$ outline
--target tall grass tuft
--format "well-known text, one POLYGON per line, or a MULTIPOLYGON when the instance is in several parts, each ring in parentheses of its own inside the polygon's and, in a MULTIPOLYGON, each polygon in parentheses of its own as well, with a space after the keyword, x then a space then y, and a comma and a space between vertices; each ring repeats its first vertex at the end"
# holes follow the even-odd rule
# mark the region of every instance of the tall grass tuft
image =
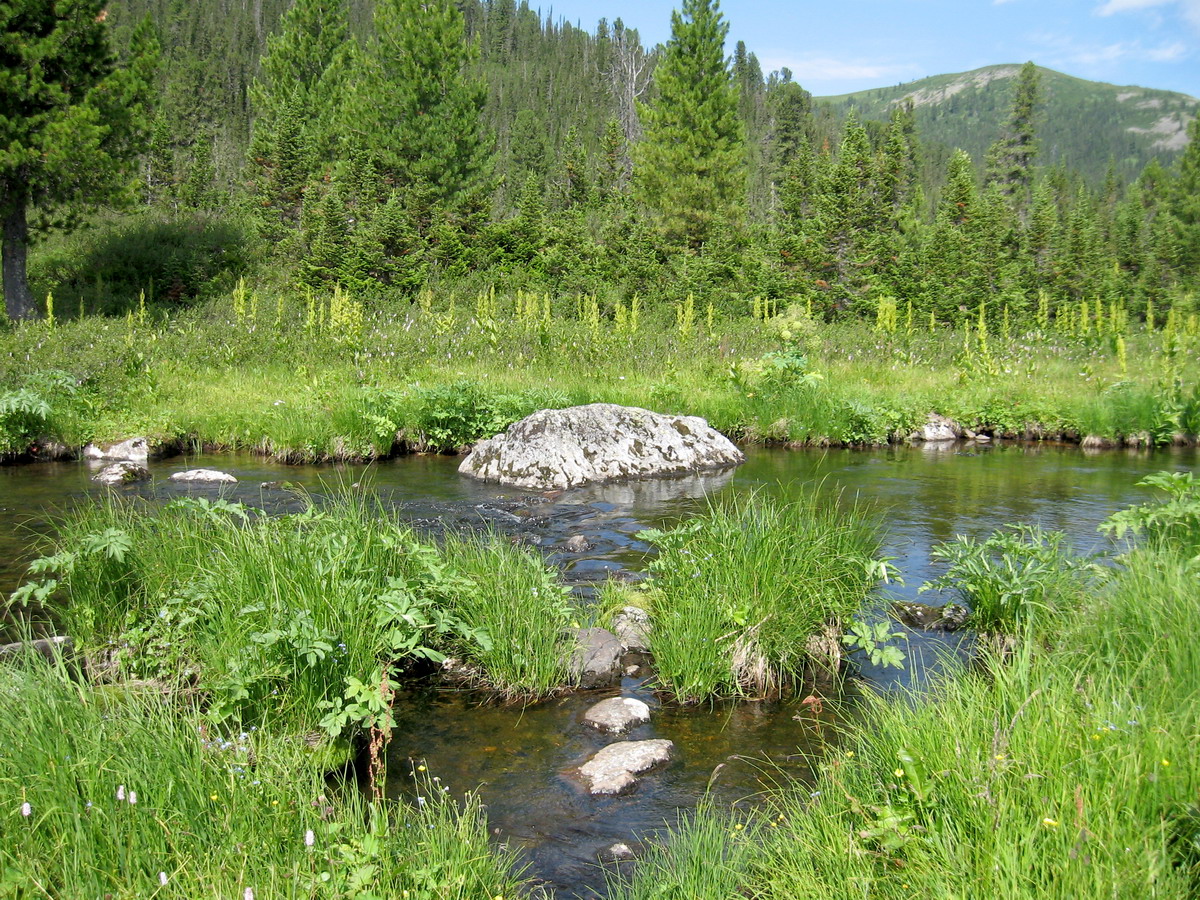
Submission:
POLYGON ((784 501, 756 493, 713 506, 705 514, 670 530, 641 532, 661 552, 650 566, 651 643, 663 689, 680 702, 696 702, 720 696, 777 694, 801 675, 812 657, 811 639, 855 614, 880 571, 874 557, 880 545, 877 530, 869 516, 856 506, 844 506, 836 493, 807 487, 784 501))

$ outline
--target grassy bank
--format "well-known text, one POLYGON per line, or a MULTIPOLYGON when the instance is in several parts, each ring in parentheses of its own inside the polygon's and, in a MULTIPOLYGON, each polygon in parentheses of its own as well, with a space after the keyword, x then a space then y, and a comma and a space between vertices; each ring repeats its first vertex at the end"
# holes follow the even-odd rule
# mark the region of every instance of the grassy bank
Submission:
POLYGON ((1188 898, 1200 888, 1200 770, 1194 765, 1195 737, 1200 729, 1200 650, 1194 638, 1200 625, 1200 596, 1195 579, 1195 542, 1184 548, 1177 538, 1193 531, 1200 500, 1192 487, 1139 521, 1152 543, 1132 553, 1079 605, 1066 604, 1050 639, 1034 628, 1021 628, 1014 653, 949 677, 928 694, 874 700, 833 757, 821 761, 815 784, 795 784, 777 794, 770 815, 736 821, 710 812, 685 825, 668 847, 655 853, 615 895, 623 899, 671 896, 947 898, 979 897, 1070 898, 1089 896, 1188 898), (725 835, 724 866, 711 866, 713 832, 725 835))
POLYGON ((386 509, 360 496, 348 495, 323 508, 310 505, 294 515, 267 517, 239 504, 190 498, 173 502, 160 511, 115 502, 89 507, 64 523, 54 552, 30 566, 37 577, 14 596, 53 604, 87 660, 93 678, 113 683, 148 682, 169 695, 198 697, 210 723, 229 731, 272 723, 293 734, 322 733, 335 740, 390 722, 387 700, 397 677, 407 668, 453 656, 473 668, 475 684, 507 696, 539 697, 567 683, 565 628, 573 614, 564 592, 539 558, 497 539, 457 539, 445 550, 418 538, 386 509))
POLYGON ((120 320, 96 317, 20 326, 0 333, 0 455, 11 456, 50 436, 71 446, 144 434, 164 442, 258 450, 290 461, 373 457, 407 449, 449 449, 472 442, 539 408, 605 401, 702 416, 737 439, 810 444, 869 444, 904 439, 935 410, 984 435, 1161 444, 1200 433, 1198 338, 1172 318, 1169 330, 1133 331, 1112 325, 1022 334, 915 324, 820 324, 799 307, 781 311, 738 300, 716 307, 665 306, 636 310, 632 302, 532 295, 422 296, 419 302, 364 303, 340 293, 332 297, 260 296, 246 290, 191 310, 144 310, 120 320))
POLYGON ((161 697, 101 693, 73 682, 67 673, 34 656, 0 667, 0 884, 0 897, 271 898, 472 898, 514 895, 520 888, 511 856, 490 846, 478 801, 429 785, 425 804, 411 807, 368 800, 352 785, 329 784, 310 764, 305 744, 270 720, 245 732, 220 733, 193 706, 164 704, 161 697))

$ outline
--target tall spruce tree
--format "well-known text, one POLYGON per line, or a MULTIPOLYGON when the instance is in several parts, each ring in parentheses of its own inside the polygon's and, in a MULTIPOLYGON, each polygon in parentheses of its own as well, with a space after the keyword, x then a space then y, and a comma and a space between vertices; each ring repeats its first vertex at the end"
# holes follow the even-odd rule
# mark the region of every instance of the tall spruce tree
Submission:
POLYGON ((1037 117, 1041 100, 1040 76, 1037 67, 1031 62, 1025 62, 1017 76, 1011 109, 1001 137, 988 151, 986 166, 986 183, 997 183, 1005 195, 1018 205, 1023 205, 1028 196, 1033 178, 1033 162, 1037 154, 1037 117))
POLYGON ((634 180, 638 199, 654 212, 668 241, 694 250, 703 246, 720 227, 741 222, 746 210, 746 166, 744 134, 738 115, 738 101, 723 49, 728 27, 720 12, 718 0, 684 0, 681 11, 672 12, 672 34, 654 74, 658 95, 652 104, 640 108, 645 131, 644 141, 635 148, 634 180))
POLYGON ((128 64, 119 68, 110 47, 104 0, 11 0, 0 4, 0 22, 4 34, 0 46, 0 134, 0 217, 3 221, 3 284, 7 314, 17 320, 39 315, 28 281, 26 268, 31 209, 51 225, 69 225, 72 216, 94 204, 122 196, 148 124, 147 107, 158 54, 157 42, 147 21, 134 32, 128 64))
POLYGON ((492 190, 491 169, 492 141, 485 136, 481 117, 487 86, 469 70, 479 55, 477 46, 466 39, 463 17, 453 0, 379 0, 374 13, 375 36, 365 50, 352 95, 347 102, 343 127, 348 144, 371 151, 383 180, 401 190, 426 185, 433 200, 448 208, 475 206, 492 190))

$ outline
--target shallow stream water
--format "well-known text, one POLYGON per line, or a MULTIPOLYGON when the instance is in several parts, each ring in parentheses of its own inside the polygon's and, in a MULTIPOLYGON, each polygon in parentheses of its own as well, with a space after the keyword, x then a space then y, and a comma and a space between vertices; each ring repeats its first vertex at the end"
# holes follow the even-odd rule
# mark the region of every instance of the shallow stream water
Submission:
MULTIPOLYGON (((1086 453, 1074 447, 1000 446, 802 452, 751 449, 745 466, 723 475, 581 489, 550 498, 473 482, 458 476, 456 457, 413 456, 368 466, 291 467, 248 455, 197 456, 152 462, 153 483, 119 490, 162 499, 183 495, 220 496, 279 511, 296 502, 293 495, 262 484, 286 479, 318 494, 353 484, 386 498, 422 530, 493 527, 543 551, 585 598, 609 576, 636 577, 645 569, 648 547, 636 538, 639 530, 694 513, 724 493, 759 489, 783 494, 819 479, 877 510, 886 530, 885 554, 892 557, 905 583, 887 587, 888 595, 937 603, 944 599, 916 592, 934 574, 928 554, 932 545, 960 534, 981 537, 1006 524, 1020 522, 1066 531, 1081 552, 1104 544, 1095 529, 1110 512, 1146 497, 1135 481, 1158 469, 1193 469, 1196 450, 1086 453), (178 485, 165 480, 169 473, 203 465, 232 472, 240 483, 225 488, 178 485), (594 548, 577 555, 562 549, 567 537, 583 534, 594 548)), ((615 691, 572 694, 528 707, 489 705, 473 694, 430 688, 412 690, 397 704, 398 729, 390 747, 391 792, 410 795, 431 789, 426 776, 454 792, 478 789, 496 840, 522 848, 533 876, 566 897, 603 893, 606 850, 619 841, 635 849, 696 804, 708 789, 717 803, 753 805, 779 777, 805 779, 831 739, 836 705, 828 702, 819 713, 787 703, 741 703, 691 709, 663 708, 641 679, 630 677, 620 693, 645 699, 655 711, 651 722, 628 735, 633 739, 664 737, 675 741, 679 758, 666 769, 646 776, 631 795, 605 799, 590 798, 570 773, 610 740, 579 723, 586 708, 615 691), (428 768, 414 779, 409 773, 421 763, 428 768)), ((52 532, 54 518, 72 505, 105 495, 83 462, 0 467, 0 593, 16 587, 36 537, 52 532)), ((864 680, 881 689, 921 683, 947 655, 964 652, 955 637, 908 631, 908 661, 903 671, 862 668, 864 680)))

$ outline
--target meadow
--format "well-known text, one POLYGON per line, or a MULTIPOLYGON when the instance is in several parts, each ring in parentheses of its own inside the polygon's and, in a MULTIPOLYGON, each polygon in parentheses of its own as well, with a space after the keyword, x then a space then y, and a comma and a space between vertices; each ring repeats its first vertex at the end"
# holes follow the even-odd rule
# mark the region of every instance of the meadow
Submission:
POLYGON ((1194 317, 1170 315, 1149 330, 1099 306, 1069 320, 1032 320, 1020 331, 995 314, 958 329, 896 313, 871 321, 820 322, 803 306, 741 298, 717 306, 686 301, 643 307, 639 301, 484 291, 466 296, 422 294, 415 300, 366 302, 339 291, 326 295, 260 292, 241 284, 229 295, 186 310, 143 305, 123 318, 88 316, 31 322, 0 331, 0 453, 12 459, 53 440, 70 447, 143 435, 166 447, 249 449, 291 462, 372 458, 413 450, 451 451, 497 432, 536 409, 603 401, 700 416, 736 440, 809 446, 872 445, 904 440, 935 411, 986 437, 1085 441, 1094 446, 1122 443, 1147 446, 1194 440, 1200 426, 1197 362, 1198 333, 1194 317))

